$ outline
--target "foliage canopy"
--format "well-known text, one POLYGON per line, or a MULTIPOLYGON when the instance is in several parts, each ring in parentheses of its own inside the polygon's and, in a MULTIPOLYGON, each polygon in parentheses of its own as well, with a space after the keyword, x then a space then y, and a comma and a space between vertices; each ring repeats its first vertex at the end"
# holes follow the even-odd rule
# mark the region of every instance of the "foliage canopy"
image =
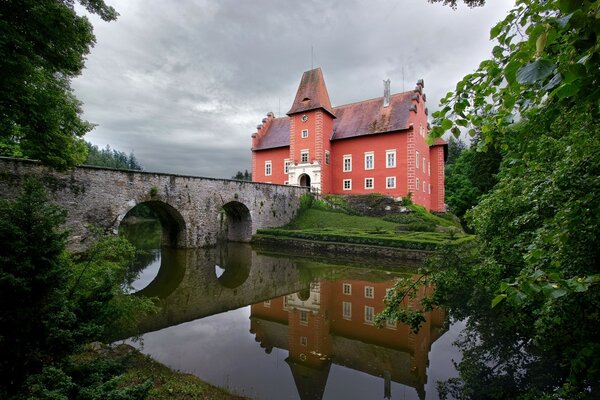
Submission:
MULTIPOLYGON (((84 58, 95 42, 92 26, 87 18, 76 14, 73 0, 21 0, 0 2, 0 155, 25 157, 39 159, 46 164, 62 170, 84 162, 86 150, 82 137, 92 129, 93 125, 81 119, 81 105, 74 95, 70 80, 80 74, 84 66, 84 58)), ((118 14, 102 0, 80 0, 80 4, 106 21, 115 20, 118 14)))

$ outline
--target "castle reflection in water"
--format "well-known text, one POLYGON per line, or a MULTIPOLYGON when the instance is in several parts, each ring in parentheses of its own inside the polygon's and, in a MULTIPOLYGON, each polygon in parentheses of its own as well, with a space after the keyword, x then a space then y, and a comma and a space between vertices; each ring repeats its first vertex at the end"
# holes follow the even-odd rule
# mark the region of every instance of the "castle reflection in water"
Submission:
MULTIPOLYGON (((332 363, 382 378, 385 398, 391 398, 391 383, 396 382, 416 389, 419 399, 424 399, 427 380, 428 355, 431 345, 444 333, 444 310, 436 309, 426 314, 426 321, 416 335, 406 324, 388 322, 382 328, 374 324, 374 316, 383 310, 386 291, 393 287, 395 280, 376 282, 349 279, 321 280, 310 284, 310 289, 251 305, 250 330, 266 353, 270 353, 274 347, 289 350, 287 361, 301 399, 322 399, 332 363)), ((423 288, 419 296, 424 295, 423 288)))

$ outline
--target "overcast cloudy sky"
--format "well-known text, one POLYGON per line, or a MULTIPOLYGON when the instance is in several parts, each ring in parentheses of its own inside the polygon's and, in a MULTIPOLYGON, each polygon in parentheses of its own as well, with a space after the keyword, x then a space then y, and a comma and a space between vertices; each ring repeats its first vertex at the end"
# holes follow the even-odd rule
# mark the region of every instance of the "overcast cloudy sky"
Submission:
POLYGON ((192 0, 166 1, 130 0, 123 2, 108 0, 121 13, 117 21, 106 23, 92 15, 97 43, 88 56, 84 73, 73 82, 76 94, 83 104, 85 118, 98 125, 85 139, 101 147, 108 145, 128 153, 132 150, 146 170, 223 178, 229 178, 238 170, 251 169, 251 134, 268 111, 282 116, 289 110, 302 74, 313 66, 322 68, 333 107, 383 95, 383 79, 390 78, 392 93, 412 89, 417 79, 424 78, 430 112, 435 111, 440 98, 453 88, 460 78, 473 70, 490 53, 489 30, 514 3, 509 0, 493 0, 483 8, 469 9, 463 6, 455 10, 422 0, 312 0, 294 1, 272 0, 192 0))

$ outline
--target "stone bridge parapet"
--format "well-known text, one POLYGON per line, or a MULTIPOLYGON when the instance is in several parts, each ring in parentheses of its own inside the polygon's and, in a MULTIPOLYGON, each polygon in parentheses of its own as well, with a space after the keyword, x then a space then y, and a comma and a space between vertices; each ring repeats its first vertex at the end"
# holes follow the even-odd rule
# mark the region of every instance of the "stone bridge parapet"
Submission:
POLYGON ((116 233, 122 220, 131 209, 142 202, 151 208, 161 221, 163 228, 163 245, 181 248, 191 248, 213 246, 220 239, 243 242, 249 241, 258 228, 286 225, 298 211, 302 194, 307 193, 309 188, 262 183, 137 171, 128 171, 86 166, 79 167, 66 172, 58 172, 48 168, 35 161, 0 157, 0 197, 14 198, 18 193, 25 178, 34 177, 40 180, 47 189, 52 200, 68 211, 68 219, 65 227, 70 231, 69 248, 74 251, 81 251, 88 245, 91 237, 90 228, 94 226, 116 233))

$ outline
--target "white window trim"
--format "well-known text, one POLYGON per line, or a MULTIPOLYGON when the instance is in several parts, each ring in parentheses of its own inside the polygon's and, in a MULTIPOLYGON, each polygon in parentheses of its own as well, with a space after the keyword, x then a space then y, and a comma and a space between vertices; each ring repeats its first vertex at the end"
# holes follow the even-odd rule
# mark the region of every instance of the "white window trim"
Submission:
POLYGON ((374 190, 374 178, 372 177, 366 177, 364 181, 364 189, 367 190, 374 190), (370 180, 372 184, 371 187, 367 187, 367 181, 368 181, 370 180))
POLYGON ((309 149, 303 149, 301 150, 300 151, 300 162, 303 163, 308 163, 310 162, 309 149), (303 156, 301 155, 306 154, 306 160, 308 161, 302 161, 303 156))
POLYGON ((396 160, 396 150, 394 149, 390 150, 386 150, 386 168, 396 168, 397 161, 396 160), (390 165, 389 162, 389 155, 390 155, 393 154, 393 165, 390 165))
POLYGON ((308 337, 304 336, 300 336, 300 345, 306 347, 308 344, 308 337))
POLYGON ((289 167, 292 163, 292 161, 288 159, 285 159, 284 162, 284 174, 289 174, 289 167))
POLYGON ((415 165, 417 169, 418 169, 420 165, 419 164, 419 152, 417 151, 415 151, 415 165))
POLYGON ((367 298, 372 299, 374 298, 375 288, 372 286, 365 286, 364 289, 364 297, 367 298), (371 294, 369 295, 368 293, 370 289, 371 294))
POLYGON ((351 320, 352 316, 352 303, 350 302, 343 301, 342 304, 342 315, 343 319, 350 320, 351 320), (346 306, 347 304, 348 312, 349 313, 344 312, 346 311, 346 306))
POLYGON ((344 155, 343 158, 343 165, 342 163, 343 172, 352 172, 352 155, 344 155), (350 168, 346 169, 346 160, 350 160, 349 161, 348 165, 349 167, 350 168))
POLYGON ((352 190, 352 179, 344 179, 343 182, 343 190, 352 190), (350 183, 349 184, 347 188, 346 187, 346 182, 350 183))
POLYGON ((301 137, 304 138, 308 138, 308 133, 309 135, 308 129, 303 129, 301 132, 301 137))
POLYGON ((394 176, 390 176, 392 177, 386 177, 386 188, 389 189, 395 189, 396 187, 396 177, 394 176), (389 186, 389 179, 393 179, 393 186, 389 186))
POLYGON ((308 325, 308 311, 302 310, 300 312, 299 319, 299 323, 302 325, 308 325), (304 320, 303 316, 307 316, 306 317, 304 320))
POLYGON ((426 182, 427 181, 423 180, 422 185, 422 189, 424 193, 427 193, 426 188, 426 182))
POLYGON ((345 295, 351 295, 352 293, 352 284, 347 283, 343 283, 342 286, 342 293, 345 295), (346 288, 348 288, 347 294, 346 292, 346 288))
POLYGON ((265 160, 265 176, 271 176, 272 174, 272 162, 271 160, 267 160, 266 162, 265 160))
POLYGON ((364 320, 365 324, 374 325, 375 313, 374 307, 370 306, 365 306, 364 309, 364 320), (368 319, 368 317, 370 314, 370 319, 368 319), (370 313, 368 312, 370 309, 370 313))
POLYGON ((419 191, 420 181, 419 183, 419 178, 416 178, 416 180, 415 191, 419 191))
POLYGON ((423 157, 423 163, 422 161, 423 167, 423 172, 426 172, 426 157, 423 157))
POLYGON ((375 161, 374 152, 370 151, 371 152, 365 152, 364 155, 364 169, 367 170, 373 170, 375 167, 375 161), (370 155, 372 162, 370 167, 367 166, 367 160, 370 155))

